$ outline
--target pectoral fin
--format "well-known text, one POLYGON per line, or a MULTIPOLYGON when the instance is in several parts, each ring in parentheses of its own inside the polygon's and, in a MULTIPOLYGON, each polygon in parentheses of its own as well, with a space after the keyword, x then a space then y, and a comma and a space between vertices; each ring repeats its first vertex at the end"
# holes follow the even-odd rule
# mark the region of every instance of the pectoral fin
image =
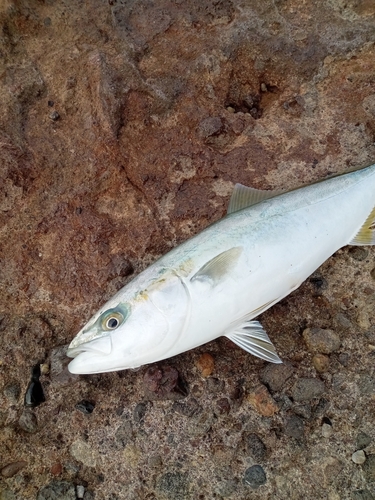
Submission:
POLYGON ((209 261, 198 270, 191 279, 192 282, 199 279, 212 281, 211 282, 215 285, 236 265, 240 256, 242 252, 242 247, 235 247, 221 253, 209 261))
POLYGON ((249 321, 238 325, 238 326, 232 331, 224 335, 240 347, 253 355, 272 363, 282 363, 282 361, 277 354, 275 348, 261 324, 257 321, 249 321))
POLYGON ((260 190, 242 185, 243 184, 236 184, 230 200, 227 212, 229 214, 251 206, 276 196, 282 193, 281 191, 264 190, 260 190))
POLYGON ((363 246, 366 245, 375 245, 375 206, 357 234, 349 243, 351 245, 363 246))

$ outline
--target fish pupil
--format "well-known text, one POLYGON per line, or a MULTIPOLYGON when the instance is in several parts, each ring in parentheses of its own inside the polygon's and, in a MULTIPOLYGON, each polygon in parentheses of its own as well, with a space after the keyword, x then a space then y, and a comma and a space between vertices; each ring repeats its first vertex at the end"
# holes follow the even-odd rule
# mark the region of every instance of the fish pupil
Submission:
POLYGON ((117 327, 119 323, 118 319, 116 318, 109 318, 107 322, 107 327, 111 329, 113 329, 117 327))

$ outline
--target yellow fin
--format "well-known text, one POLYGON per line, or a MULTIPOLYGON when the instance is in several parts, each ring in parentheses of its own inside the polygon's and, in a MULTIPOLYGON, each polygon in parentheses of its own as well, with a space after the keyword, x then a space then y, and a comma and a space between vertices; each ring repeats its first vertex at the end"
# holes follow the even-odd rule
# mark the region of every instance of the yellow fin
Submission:
POLYGON ((230 200, 227 212, 229 214, 251 206, 256 204, 264 200, 266 200, 276 196, 282 193, 282 191, 262 190, 254 189, 256 188, 247 187, 241 184, 236 184, 230 200))
POLYGON ((192 282, 198 279, 208 279, 214 283, 212 284, 217 284, 223 276, 229 272, 233 268, 237 262, 242 252, 242 247, 234 247, 230 249, 221 253, 209 261, 198 270, 191 279, 192 282))
POLYGON ((361 246, 370 245, 375 245, 375 207, 374 207, 364 223, 357 234, 348 244, 353 245, 361 246))

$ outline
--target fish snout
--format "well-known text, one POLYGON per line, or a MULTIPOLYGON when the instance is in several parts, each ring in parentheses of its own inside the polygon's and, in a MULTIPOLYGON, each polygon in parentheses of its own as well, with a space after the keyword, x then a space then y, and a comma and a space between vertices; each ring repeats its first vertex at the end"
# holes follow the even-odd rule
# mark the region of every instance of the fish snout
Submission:
POLYGON ((83 352, 91 352, 104 355, 109 355, 112 351, 112 343, 110 334, 96 339, 90 340, 81 339, 83 340, 79 343, 74 341, 79 339, 74 339, 68 348, 67 353, 67 357, 75 358, 79 354, 83 352))

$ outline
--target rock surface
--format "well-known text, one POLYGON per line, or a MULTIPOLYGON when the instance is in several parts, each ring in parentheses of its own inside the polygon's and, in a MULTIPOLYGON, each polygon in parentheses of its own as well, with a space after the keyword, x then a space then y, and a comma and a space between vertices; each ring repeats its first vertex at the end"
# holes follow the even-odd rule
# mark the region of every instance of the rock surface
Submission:
POLYGON ((85 486, 83 500, 204 499, 218 498, 261 499, 373 498, 375 489, 374 444, 375 249, 350 247, 338 251, 297 290, 259 318, 285 364, 273 368, 222 339, 168 360, 159 374, 152 365, 136 371, 79 377, 68 374, 65 347, 96 309, 131 278, 164 253, 224 215, 235 182, 263 189, 288 189, 375 161, 375 58, 374 2, 363 0, 309 2, 256 0, 157 1, 135 0, 40 2, 5 0, 0 3, 0 368, 0 441, 1 499, 76 499, 79 485, 85 486), (44 366, 40 379, 46 401, 24 413, 22 397, 28 386, 32 366, 44 366), (358 466, 350 457, 362 449, 367 461, 358 466), (317 339, 301 335, 305 330, 331 333, 317 339), (95 409, 88 414, 86 404, 76 408, 78 402, 95 402, 95 409))

